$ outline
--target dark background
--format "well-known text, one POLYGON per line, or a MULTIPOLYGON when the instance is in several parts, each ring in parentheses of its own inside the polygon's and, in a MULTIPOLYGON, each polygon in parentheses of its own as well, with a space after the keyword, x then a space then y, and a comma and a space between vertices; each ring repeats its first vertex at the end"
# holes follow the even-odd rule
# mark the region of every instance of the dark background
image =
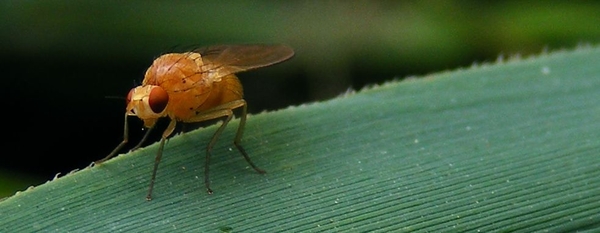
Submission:
MULTIPOLYGON (((0 67, 2 72, 3 124, 2 154, 0 158, 0 197, 9 195, 28 186, 41 184, 55 175, 84 167, 108 154, 122 139, 124 96, 135 83, 141 82, 145 71, 156 57, 163 53, 214 44, 233 43, 284 43, 294 48, 297 54, 292 60, 270 67, 240 74, 251 113, 279 109, 308 102, 330 99, 350 89, 360 89, 366 85, 470 66, 475 63, 492 63, 500 57, 527 57, 547 51, 575 48, 582 45, 596 45, 600 38, 600 4, 590 1, 504 1, 500 3, 479 1, 217 1, 206 3, 199 1, 3 1, 0 5, 0 67)), ((131 138, 135 143, 141 136, 141 122, 131 118, 131 138)))

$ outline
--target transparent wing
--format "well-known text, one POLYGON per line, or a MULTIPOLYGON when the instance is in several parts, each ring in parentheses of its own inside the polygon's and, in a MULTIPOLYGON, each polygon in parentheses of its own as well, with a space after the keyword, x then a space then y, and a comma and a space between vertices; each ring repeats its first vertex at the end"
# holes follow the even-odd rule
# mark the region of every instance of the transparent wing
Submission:
POLYGON ((294 55, 294 51, 290 47, 283 45, 267 45, 255 44, 253 45, 219 45, 202 48, 193 51, 200 53, 203 62, 207 66, 206 69, 220 77, 235 73, 258 68, 272 65, 286 60, 290 58, 294 55))

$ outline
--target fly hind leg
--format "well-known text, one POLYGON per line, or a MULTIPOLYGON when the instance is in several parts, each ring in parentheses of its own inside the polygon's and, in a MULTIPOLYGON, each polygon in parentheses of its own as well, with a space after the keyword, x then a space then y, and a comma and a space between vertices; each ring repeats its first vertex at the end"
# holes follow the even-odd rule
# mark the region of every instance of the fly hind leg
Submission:
POLYGON ((211 156, 211 151, 218 138, 229 122, 233 117, 233 109, 242 107, 243 110, 239 126, 234 140, 234 144, 247 161, 258 173, 263 174, 265 173, 265 171, 257 167, 251 160, 240 143, 246 119, 247 109, 245 100, 241 99, 226 103, 221 105, 193 117, 184 122, 200 122, 223 117, 227 117, 214 134, 206 148, 205 173, 205 185, 209 194, 213 192, 210 186, 209 171, 209 167, 211 156))
POLYGON ((244 100, 244 103, 242 107, 242 112, 240 121, 236 135, 234 140, 234 144, 238 150, 244 157, 246 161, 250 164, 252 168, 260 174, 264 174, 267 173, 263 170, 259 168, 253 163, 243 147, 242 148, 241 141, 241 137, 242 137, 245 126, 247 115, 247 106, 244 100))

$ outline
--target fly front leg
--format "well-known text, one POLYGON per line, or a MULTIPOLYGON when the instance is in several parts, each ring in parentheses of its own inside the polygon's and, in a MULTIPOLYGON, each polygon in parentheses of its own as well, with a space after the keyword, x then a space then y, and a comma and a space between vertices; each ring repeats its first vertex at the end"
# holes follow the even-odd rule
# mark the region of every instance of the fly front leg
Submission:
MULTIPOLYGON (((124 127, 123 140, 109 155, 102 159, 94 162, 93 164, 100 164, 106 161, 115 156, 118 152, 122 150, 124 146, 128 143, 129 137, 128 116, 129 116, 126 112, 124 122, 124 127)), ((147 139, 150 133, 154 127, 154 125, 150 127, 149 127, 147 131, 140 142, 133 148, 129 151, 133 151, 139 148, 147 139)))
POLYGON ((108 155, 104 158, 93 163, 97 165, 100 164, 108 160, 113 157, 127 144, 128 140, 129 133, 128 122, 128 115, 126 112, 125 116, 124 121, 123 141, 108 155))
POLYGON ((148 201, 152 200, 152 193, 155 181, 157 171, 162 155, 162 154, 164 147, 165 142, 168 136, 171 135, 175 128, 176 124, 176 120, 172 119, 170 123, 167 127, 163 133, 160 144, 155 160, 154 166, 150 183, 148 193, 146 197, 148 201))
POLYGON ((153 128, 154 130, 154 125, 152 125, 152 126, 148 128, 145 134, 139 143, 130 150, 130 151, 134 151, 140 148, 143 144, 148 138, 152 130, 153 128))

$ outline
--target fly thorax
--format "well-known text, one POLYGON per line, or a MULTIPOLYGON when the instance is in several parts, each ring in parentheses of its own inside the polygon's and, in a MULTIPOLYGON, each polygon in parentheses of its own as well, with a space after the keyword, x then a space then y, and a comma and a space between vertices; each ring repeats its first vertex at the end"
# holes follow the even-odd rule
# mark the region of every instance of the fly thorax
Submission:
POLYGON ((202 82, 206 85, 210 85, 214 82, 220 82, 221 80, 221 76, 223 76, 219 74, 219 66, 222 66, 212 63, 204 63, 202 57, 199 53, 190 53, 189 57, 192 58, 195 62, 200 71, 200 73, 204 73, 205 75, 203 77, 202 82))

